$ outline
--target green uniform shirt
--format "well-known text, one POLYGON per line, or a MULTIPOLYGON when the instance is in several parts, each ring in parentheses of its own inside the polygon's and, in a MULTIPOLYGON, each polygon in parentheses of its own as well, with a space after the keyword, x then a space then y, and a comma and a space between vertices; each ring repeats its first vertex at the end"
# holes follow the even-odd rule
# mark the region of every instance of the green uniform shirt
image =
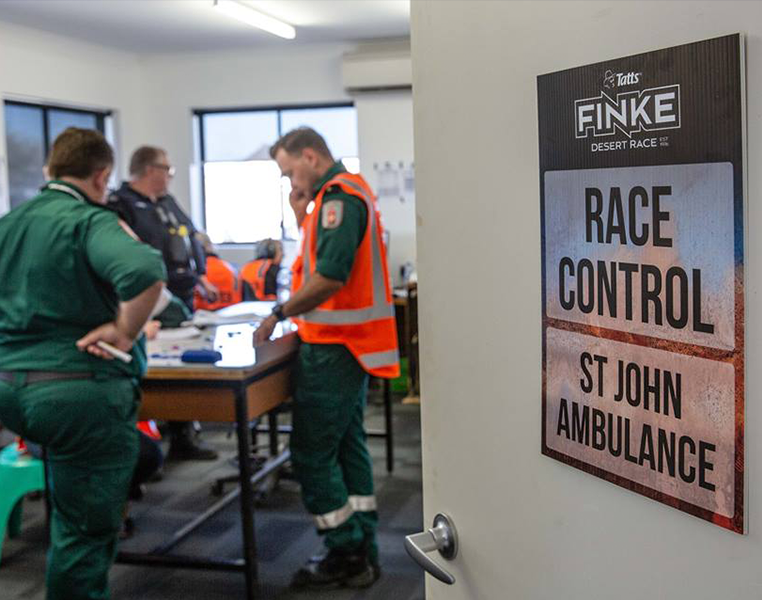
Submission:
POLYGON ((192 319, 192 314, 181 300, 173 295, 170 301, 163 311, 154 317, 156 320, 160 321, 162 328, 180 328, 183 322, 188 321, 192 319))
MULTIPOLYGON (((364 236, 367 224, 368 214, 365 202, 356 196, 348 194, 338 187, 331 187, 324 193, 321 212, 329 210, 334 211, 334 222, 325 227, 329 220, 323 218, 323 214, 318 215, 317 248, 316 271, 325 277, 343 282, 347 281, 352 270, 357 250, 364 236), (338 202, 341 208, 331 203, 338 202)), ((331 377, 324 378, 341 386, 341 382, 357 371, 358 363, 343 345, 329 344, 302 344, 299 357, 302 378, 311 374, 322 378, 326 368, 331 369, 331 377)), ((337 175, 347 171, 341 163, 337 161, 318 183, 313 190, 316 195, 326 182, 337 175)))
POLYGON ((107 376, 140 377, 145 368, 145 354, 141 344, 136 344, 132 352, 134 359, 129 365, 117 360, 107 361, 78 350, 74 343, 91 330, 115 318, 119 301, 131 300, 157 281, 167 279, 160 253, 133 239, 119 225, 116 213, 84 200, 85 194, 70 184, 63 182, 51 182, 61 189, 45 188, 37 197, 15 209, 0 220, 0 371, 23 371, 34 370, 68 372, 88 371, 107 376))

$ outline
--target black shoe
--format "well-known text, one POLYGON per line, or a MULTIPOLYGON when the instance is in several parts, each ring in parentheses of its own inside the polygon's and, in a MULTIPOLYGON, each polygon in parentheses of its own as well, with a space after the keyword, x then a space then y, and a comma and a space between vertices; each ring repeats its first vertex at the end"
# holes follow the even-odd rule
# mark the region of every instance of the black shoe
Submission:
POLYGON ((370 563, 372 571, 373 577, 371 583, 373 583, 379 579, 381 575, 380 565, 377 560, 373 562, 371 559, 370 563))
MULTIPOLYGON (((373 582, 377 581, 381 575, 381 571, 379 562, 377 556, 375 559, 369 558, 368 561, 372 569, 373 573, 373 582)), ((325 552, 319 553, 312 556, 308 559, 308 564, 314 564, 319 563, 327 557, 328 553, 326 550, 325 552)))
POLYGON ((141 484, 131 484, 128 494, 128 500, 142 500, 145 494, 145 485, 141 484))
POLYGON ((170 447, 167 456, 167 460, 178 461, 192 460, 209 461, 218 459, 218 453, 207 445, 195 441, 189 437, 182 436, 182 437, 173 438, 170 443, 170 447))
POLYGON ((326 589, 340 587, 363 588, 372 585, 378 578, 365 553, 359 552, 349 552, 333 549, 315 563, 313 558, 293 576, 291 586, 295 588, 326 589))
POLYGON ((134 520, 130 517, 126 517, 123 521, 121 529, 117 537, 121 540, 126 540, 132 538, 135 532, 135 525, 134 520))

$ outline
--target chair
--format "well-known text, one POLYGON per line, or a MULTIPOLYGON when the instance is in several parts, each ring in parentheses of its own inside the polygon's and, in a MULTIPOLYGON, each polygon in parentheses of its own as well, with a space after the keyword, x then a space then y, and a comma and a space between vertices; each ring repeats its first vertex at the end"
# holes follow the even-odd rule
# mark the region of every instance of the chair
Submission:
POLYGON ((22 517, 22 503, 25 495, 32 492, 44 490, 45 486, 44 467, 43 461, 33 457, 20 455, 18 451, 18 446, 15 442, 0 451, 0 558, 2 554, 2 545, 4 540, 6 527, 10 538, 16 537, 20 532, 22 517))

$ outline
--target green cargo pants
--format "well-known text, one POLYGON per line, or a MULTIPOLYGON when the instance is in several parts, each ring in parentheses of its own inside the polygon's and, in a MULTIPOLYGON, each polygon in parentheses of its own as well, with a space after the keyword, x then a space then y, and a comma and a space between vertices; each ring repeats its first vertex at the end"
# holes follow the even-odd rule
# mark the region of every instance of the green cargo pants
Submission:
POLYGON ((0 419, 8 428, 29 440, 45 446, 48 452, 50 494, 52 502, 51 535, 46 577, 48 600, 88 600, 109 598, 108 571, 113 561, 129 485, 137 458, 138 436, 135 424, 139 395, 137 386, 129 379, 90 379, 32 383, 27 385, 23 373, 12 384, 0 380, 0 419))
POLYGON ((368 376, 350 352, 342 345, 304 344, 300 346, 297 366, 291 444, 292 462, 297 479, 301 485, 304 504, 316 521, 319 532, 328 548, 355 550, 366 548, 372 561, 378 561, 378 551, 376 539, 377 515, 373 485, 372 462, 367 447, 363 423, 368 381, 368 376))

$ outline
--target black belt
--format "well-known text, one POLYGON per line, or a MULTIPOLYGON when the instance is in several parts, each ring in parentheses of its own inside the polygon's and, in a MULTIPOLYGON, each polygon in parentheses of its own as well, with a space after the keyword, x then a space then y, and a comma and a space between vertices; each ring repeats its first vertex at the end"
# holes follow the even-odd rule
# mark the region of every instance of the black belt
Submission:
POLYGON ((40 382, 45 382, 69 380, 86 379, 93 378, 93 372, 62 372, 40 371, 16 372, 0 371, 0 381, 4 381, 8 383, 13 383, 19 374, 25 374, 25 383, 30 384, 40 382))

